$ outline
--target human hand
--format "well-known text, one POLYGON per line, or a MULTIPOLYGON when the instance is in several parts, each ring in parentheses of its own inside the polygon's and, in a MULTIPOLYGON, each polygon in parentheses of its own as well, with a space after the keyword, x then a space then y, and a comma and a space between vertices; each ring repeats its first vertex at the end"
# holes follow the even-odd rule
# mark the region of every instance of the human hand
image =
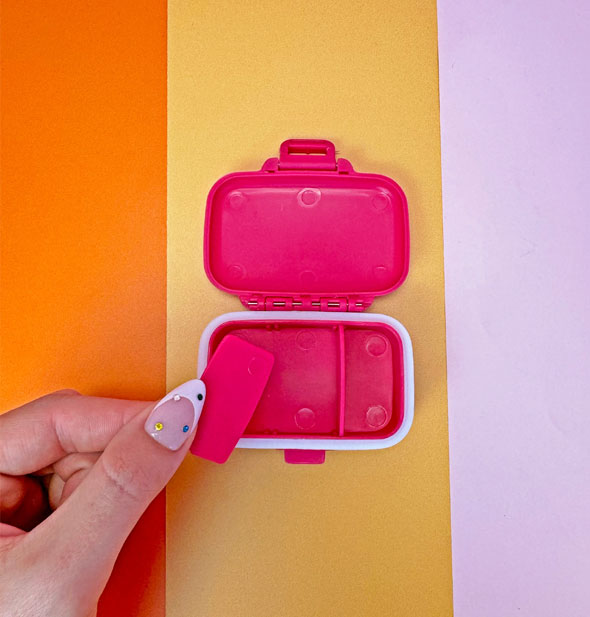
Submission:
POLYGON ((116 559, 125 540, 146 508, 167 483, 182 461, 192 440, 204 401, 205 389, 202 381, 192 380, 173 391, 158 403, 87 397, 70 390, 56 392, 0 415, 0 614, 5 617, 88 617, 96 614, 97 602, 109 578, 116 559))

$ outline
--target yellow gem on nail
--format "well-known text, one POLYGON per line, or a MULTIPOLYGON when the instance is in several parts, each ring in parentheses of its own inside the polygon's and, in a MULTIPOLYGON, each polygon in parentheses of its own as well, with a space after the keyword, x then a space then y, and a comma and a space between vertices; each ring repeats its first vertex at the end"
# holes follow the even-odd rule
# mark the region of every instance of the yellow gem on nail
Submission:
POLYGON ((155 424, 155 430, 159 431, 163 429, 163 424, 160 422, 159 422, 155 424))

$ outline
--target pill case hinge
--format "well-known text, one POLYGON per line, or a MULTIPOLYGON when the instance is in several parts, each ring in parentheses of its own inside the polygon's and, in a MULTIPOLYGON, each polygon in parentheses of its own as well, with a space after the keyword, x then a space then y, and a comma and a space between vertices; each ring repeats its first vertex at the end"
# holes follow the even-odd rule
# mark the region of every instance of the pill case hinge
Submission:
POLYGON ((245 307, 251 310, 262 311, 268 310, 273 311, 308 311, 331 312, 362 312, 371 305, 373 298, 368 296, 344 297, 326 297, 306 295, 300 296, 266 296, 254 294, 247 296, 241 296, 240 298, 245 307))

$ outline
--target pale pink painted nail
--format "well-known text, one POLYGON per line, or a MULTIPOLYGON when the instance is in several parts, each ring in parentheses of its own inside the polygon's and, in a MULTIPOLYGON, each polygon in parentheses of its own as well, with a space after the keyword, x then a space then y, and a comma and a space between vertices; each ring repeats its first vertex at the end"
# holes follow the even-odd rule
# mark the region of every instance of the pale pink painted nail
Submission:
POLYGON ((203 406, 206 392, 205 385, 201 380, 195 379, 181 385, 166 395, 151 412, 144 426, 146 432, 155 440, 165 447, 171 450, 178 450, 188 438, 192 436, 197 425, 203 406))

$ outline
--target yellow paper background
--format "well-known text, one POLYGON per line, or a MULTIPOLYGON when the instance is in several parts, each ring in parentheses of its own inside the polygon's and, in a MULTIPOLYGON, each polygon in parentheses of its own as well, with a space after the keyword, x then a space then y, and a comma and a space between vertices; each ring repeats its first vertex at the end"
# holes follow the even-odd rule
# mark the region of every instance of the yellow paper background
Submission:
POLYGON ((168 175, 168 309, 167 376, 169 388, 195 376, 198 339, 204 326, 217 315, 242 308, 239 300, 214 288, 205 275, 202 260, 203 216, 208 189, 221 176, 232 171, 258 169, 266 157, 277 156, 280 141, 293 137, 329 138, 357 170, 387 174, 400 183, 409 200, 412 248, 409 278, 400 290, 376 301, 370 311, 390 314, 405 323, 414 342, 416 382, 415 423, 406 440, 391 449, 371 452, 329 452, 324 466, 295 466, 284 464, 282 452, 237 450, 223 467, 189 457, 168 488, 167 549, 167 614, 171 617, 263 617, 364 616, 431 617, 452 615, 452 599, 446 389, 442 224, 437 62, 436 6, 434 2, 321 2, 169 0, 168 175))

